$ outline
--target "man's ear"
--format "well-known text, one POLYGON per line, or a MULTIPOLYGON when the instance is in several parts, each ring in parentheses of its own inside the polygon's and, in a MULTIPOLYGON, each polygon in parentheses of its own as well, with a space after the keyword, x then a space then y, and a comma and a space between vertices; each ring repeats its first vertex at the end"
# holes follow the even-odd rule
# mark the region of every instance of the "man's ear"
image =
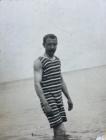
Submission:
POLYGON ((42 44, 45 49, 45 44, 43 42, 42 44))

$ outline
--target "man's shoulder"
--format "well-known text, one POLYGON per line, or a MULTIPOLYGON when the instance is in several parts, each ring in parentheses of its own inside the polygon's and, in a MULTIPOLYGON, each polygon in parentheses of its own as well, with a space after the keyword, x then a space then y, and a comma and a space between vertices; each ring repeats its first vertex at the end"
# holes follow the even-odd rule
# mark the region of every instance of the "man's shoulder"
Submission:
POLYGON ((34 69, 40 68, 42 65, 40 60, 39 57, 36 59, 35 58, 33 65, 34 69))
POLYGON ((58 61, 62 61, 61 60, 59 57, 55 56, 55 57, 58 61))
POLYGON ((60 60, 60 58, 59 57, 55 55, 55 58, 60 60))

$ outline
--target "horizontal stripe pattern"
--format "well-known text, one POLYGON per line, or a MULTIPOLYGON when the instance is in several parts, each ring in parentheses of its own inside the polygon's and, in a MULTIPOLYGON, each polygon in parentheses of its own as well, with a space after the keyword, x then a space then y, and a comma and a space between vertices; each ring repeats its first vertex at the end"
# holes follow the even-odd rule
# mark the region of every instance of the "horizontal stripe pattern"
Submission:
POLYGON ((51 129, 52 128, 65 121, 67 121, 66 115, 63 104, 62 97, 62 93, 61 95, 62 90, 62 86, 61 69, 61 64, 59 58, 55 57, 55 60, 52 61, 48 58, 44 57, 40 57, 40 60, 42 64, 42 71, 43 69, 42 75, 42 79, 41 84, 44 94, 45 97, 48 103, 52 109, 52 115, 50 114, 45 113, 44 107, 41 103, 42 109, 47 117, 50 124, 51 129))
POLYGON ((42 82, 47 81, 45 80, 50 80, 53 79, 51 80, 58 78, 62 77, 61 76, 61 74, 59 73, 55 73, 57 74, 47 75, 45 76, 44 74, 42 77, 42 82))

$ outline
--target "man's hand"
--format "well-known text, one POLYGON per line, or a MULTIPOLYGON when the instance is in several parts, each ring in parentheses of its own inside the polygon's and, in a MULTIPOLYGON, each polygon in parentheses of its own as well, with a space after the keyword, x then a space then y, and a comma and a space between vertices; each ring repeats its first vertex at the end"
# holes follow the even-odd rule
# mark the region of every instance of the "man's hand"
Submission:
POLYGON ((45 103, 44 106, 44 112, 47 114, 51 114, 52 116, 52 109, 48 103, 45 103))
POLYGON ((68 111, 71 111, 73 108, 73 104, 71 100, 69 98, 67 102, 68 104, 68 111))

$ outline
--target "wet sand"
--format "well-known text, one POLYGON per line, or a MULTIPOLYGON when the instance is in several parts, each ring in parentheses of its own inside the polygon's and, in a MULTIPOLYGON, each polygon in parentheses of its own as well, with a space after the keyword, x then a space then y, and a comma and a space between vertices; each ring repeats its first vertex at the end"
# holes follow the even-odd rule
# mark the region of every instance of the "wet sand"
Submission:
MULTIPOLYGON (((65 73, 63 75, 67 85, 70 95, 71 96, 74 103, 74 109, 70 112, 67 111, 67 102, 64 96, 63 97, 68 120, 69 121, 65 123, 65 127, 67 131, 68 137, 69 140, 95 140, 98 135, 102 135, 106 129, 106 108, 105 110, 106 104, 106 66, 102 66, 104 67, 101 67, 90 69, 65 73)), ((34 90, 34 86, 33 79, 28 79, 30 80, 25 80, 12 82, 8 83, 0 84, 0 140, 53 140, 53 134, 52 129, 49 128, 49 124, 40 107, 39 101, 34 90), (32 134, 33 133, 36 135, 32 136, 32 134)))

